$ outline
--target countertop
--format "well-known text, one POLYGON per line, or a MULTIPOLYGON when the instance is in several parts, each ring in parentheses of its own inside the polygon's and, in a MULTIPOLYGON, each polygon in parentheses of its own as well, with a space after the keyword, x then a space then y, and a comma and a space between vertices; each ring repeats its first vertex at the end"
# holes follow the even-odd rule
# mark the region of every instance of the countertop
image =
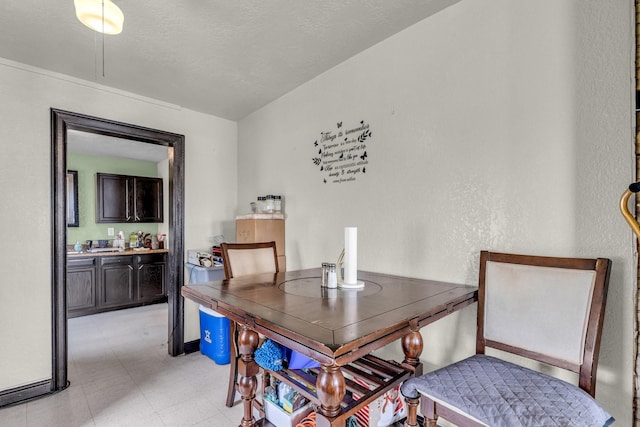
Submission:
POLYGON ((168 253, 168 249, 134 249, 128 248, 122 251, 89 252, 82 252, 68 251, 67 256, 71 258, 88 257, 95 257, 116 256, 139 255, 151 254, 164 253, 168 253))
POLYGON ((246 213, 248 214, 237 215, 235 220, 256 219, 279 219, 283 220, 286 219, 286 214, 282 213, 246 213))

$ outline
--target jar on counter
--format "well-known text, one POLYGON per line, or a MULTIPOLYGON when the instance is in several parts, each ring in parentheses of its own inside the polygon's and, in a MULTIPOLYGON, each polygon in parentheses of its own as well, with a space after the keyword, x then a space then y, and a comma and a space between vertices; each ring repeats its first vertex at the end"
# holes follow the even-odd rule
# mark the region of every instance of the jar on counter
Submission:
POLYGON ((274 212, 279 213, 283 212, 282 211, 282 197, 279 195, 275 195, 274 198, 274 212))
POLYGON ((273 213, 274 211, 274 196, 272 195, 267 195, 265 198, 265 210, 264 208, 265 213, 273 213))
POLYGON ((264 213, 265 209, 265 197, 261 196, 259 196, 257 197, 256 208, 256 212, 259 213, 264 213))
POLYGON ((132 232, 129 237, 129 246, 130 248, 134 248, 138 247, 138 237, 137 233, 133 232, 132 232))

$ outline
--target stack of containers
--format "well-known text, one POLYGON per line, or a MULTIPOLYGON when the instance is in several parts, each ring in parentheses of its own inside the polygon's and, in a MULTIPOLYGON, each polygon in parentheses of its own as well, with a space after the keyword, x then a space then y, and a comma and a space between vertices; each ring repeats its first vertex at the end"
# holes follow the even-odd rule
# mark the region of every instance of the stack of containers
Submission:
POLYGON ((251 203, 251 213, 283 213, 283 197, 280 195, 267 195, 265 196, 258 196, 256 201, 251 203))

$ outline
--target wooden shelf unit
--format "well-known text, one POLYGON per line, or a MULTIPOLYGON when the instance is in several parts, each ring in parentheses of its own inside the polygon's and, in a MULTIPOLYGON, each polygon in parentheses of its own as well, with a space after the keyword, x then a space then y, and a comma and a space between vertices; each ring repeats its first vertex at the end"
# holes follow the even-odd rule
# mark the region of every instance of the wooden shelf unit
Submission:
MULTIPOLYGON (((388 361, 373 355, 367 355, 341 367, 345 379, 346 393, 341 405, 343 411, 337 416, 346 419, 394 387, 400 384, 412 375, 413 371, 392 360, 388 361), (360 382, 356 382, 353 378, 357 378, 360 382)), ((320 371, 320 367, 304 370, 295 370, 283 369, 279 371, 266 371, 279 380, 287 384, 308 399, 315 405, 320 404, 316 391, 316 379, 320 371)), ((269 385, 265 383, 262 390, 269 385)))

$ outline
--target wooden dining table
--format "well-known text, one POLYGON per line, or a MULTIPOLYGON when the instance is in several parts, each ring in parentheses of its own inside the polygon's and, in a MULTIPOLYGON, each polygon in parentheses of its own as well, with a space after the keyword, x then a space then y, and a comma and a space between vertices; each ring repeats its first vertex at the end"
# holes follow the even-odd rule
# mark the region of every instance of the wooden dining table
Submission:
POLYGON ((321 269, 309 269, 257 275, 183 286, 181 292, 184 297, 222 314, 239 325, 237 344, 241 358, 238 364, 239 378, 238 389, 242 397, 245 412, 239 426, 248 427, 262 424, 252 418, 252 403, 257 387, 258 366, 252 356, 259 343, 259 334, 315 360, 321 365, 315 386, 318 402, 316 427, 345 426, 345 417, 341 415, 341 403, 345 395, 345 379, 341 368, 396 340, 400 340, 405 359, 398 365, 411 370, 413 376, 423 373, 420 358, 423 348, 423 341, 420 328, 477 301, 477 287, 472 286, 370 272, 358 271, 358 280, 364 282, 364 287, 357 289, 338 288, 330 289, 321 286, 321 269))

